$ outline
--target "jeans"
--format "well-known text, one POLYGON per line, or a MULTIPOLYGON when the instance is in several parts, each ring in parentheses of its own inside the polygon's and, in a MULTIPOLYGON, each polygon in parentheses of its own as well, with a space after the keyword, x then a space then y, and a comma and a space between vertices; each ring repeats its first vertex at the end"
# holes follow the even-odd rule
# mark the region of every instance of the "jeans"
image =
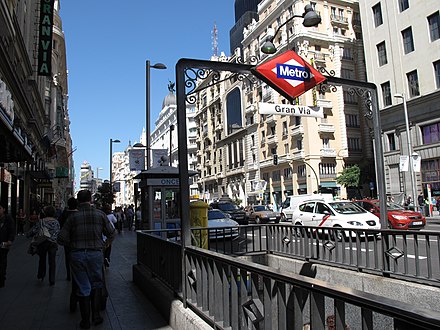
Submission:
POLYGON ((42 279, 46 276, 46 259, 48 259, 49 269, 49 281, 51 284, 55 283, 56 261, 56 252, 58 248, 58 244, 47 240, 38 246, 37 253, 39 256, 39 264, 37 278, 42 279))
POLYGON ((96 289, 103 288, 103 252, 100 250, 85 250, 87 249, 77 250, 73 249, 71 252, 71 269, 73 277, 78 287, 77 291, 77 295, 83 297, 90 296, 91 290, 96 289))

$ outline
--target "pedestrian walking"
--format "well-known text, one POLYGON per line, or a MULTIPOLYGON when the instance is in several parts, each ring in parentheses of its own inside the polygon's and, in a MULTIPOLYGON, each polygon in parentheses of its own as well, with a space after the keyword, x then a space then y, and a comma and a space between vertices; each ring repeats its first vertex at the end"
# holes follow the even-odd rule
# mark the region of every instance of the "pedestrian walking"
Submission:
POLYGON ((91 204, 92 199, 91 192, 87 190, 82 190, 77 193, 78 211, 69 216, 58 237, 58 243, 71 248, 71 267, 73 278, 76 282, 78 286, 77 294, 79 301, 81 316, 80 328, 85 329, 89 329, 91 324, 90 319, 90 314, 92 314, 92 324, 97 325, 102 323, 103 319, 100 315, 102 290, 104 285, 103 280, 103 254, 104 244, 103 235, 105 235, 110 243, 113 239, 115 234, 115 230, 111 225, 105 213, 93 207, 91 204))
POLYGON ((56 209, 52 206, 48 205, 43 210, 44 218, 37 222, 27 235, 28 237, 32 237, 38 234, 43 226, 49 231, 50 237, 38 245, 37 249, 37 253, 39 256, 39 263, 37 275, 37 279, 43 281, 46 274, 46 265, 48 262, 49 270, 49 282, 51 287, 55 284, 56 262, 56 253, 58 249, 57 238, 60 231, 60 225, 56 217, 56 209))
MULTIPOLYGON (((67 220, 67 219, 72 213, 77 211, 77 206, 78 204, 76 198, 72 197, 68 199, 67 204, 67 208, 63 210, 62 214, 59 218, 60 228, 62 229, 67 220)), ((70 250, 69 246, 64 246, 65 264, 66 270, 66 274, 67 274, 66 278, 69 282, 71 280, 71 276, 70 257, 70 250)))
POLYGON ((419 209, 421 214, 423 215, 424 213, 424 209, 425 201, 424 197, 423 192, 420 192, 420 193, 417 200, 418 200, 419 209))
POLYGON ((29 217, 29 228, 31 228, 39 221, 40 217, 36 209, 33 209, 31 215, 29 217))
MULTIPOLYGON (((106 244, 105 243, 104 256, 104 264, 107 269, 110 265, 110 259, 112 246, 112 242, 107 242, 107 237, 104 236, 103 238, 106 244)), ((115 227, 117 223, 117 219, 116 217, 113 213, 111 209, 111 205, 107 204, 104 204, 103 209, 103 210, 112 226, 115 228, 115 227)))
POLYGON ((17 235, 24 235, 24 227, 26 223, 26 213, 20 208, 16 216, 17 228, 17 235))
POLYGON ((15 226, 14 221, 10 215, 6 213, 6 206, 0 202, 0 288, 5 286, 6 273, 7 263, 7 256, 11 245, 14 240, 15 236, 15 226))

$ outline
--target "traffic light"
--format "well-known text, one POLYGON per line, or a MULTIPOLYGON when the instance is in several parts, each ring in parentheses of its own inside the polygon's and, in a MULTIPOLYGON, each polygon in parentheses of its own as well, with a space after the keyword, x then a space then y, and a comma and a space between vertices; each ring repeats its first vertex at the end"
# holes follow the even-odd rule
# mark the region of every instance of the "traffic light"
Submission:
POLYGON ((274 165, 278 165, 278 156, 279 155, 275 154, 273 156, 273 163, 274 165))

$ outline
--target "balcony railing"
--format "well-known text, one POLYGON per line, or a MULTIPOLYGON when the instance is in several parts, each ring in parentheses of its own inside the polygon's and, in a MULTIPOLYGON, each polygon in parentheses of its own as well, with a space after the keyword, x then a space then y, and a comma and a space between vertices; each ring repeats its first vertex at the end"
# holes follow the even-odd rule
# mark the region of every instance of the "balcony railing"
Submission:
POLYGON ((336 150, 333 148, 322 148, 320 151, 321 157, 336 157, 336 150))
POLYGON ((333 23, 337 23, 341 24, 348 25, 348 18, 344 16, 336 15, 332 14, 331 17, 331 22, 333 23))
POLYGON ((333 133, 335 132, 335 128, 333 124, 325 123, 320 123, 318 126, 319 133, 333 133))
POLYGON ((268 136, 267 137, 267 144, 270 145, 278 143, 278 139, 277 135, 270 135, 268 136))
POLYGON ((294 127, 291 130, 291 136, 294 137, 300 135, 304 135, 304 126, 302 125, 298 125, 294 127))

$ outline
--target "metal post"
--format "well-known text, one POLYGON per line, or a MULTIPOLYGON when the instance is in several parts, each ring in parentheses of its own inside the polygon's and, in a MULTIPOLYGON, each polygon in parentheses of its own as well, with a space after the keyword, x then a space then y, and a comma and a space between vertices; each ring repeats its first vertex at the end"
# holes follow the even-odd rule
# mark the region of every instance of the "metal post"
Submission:
POLYGON ((112 147, 113 141, 111 137, 110 139, 110 163, 109 172, 110 170, 109 175, 109 180, 110 192, 113 193, 112 186, 112 147))
POLYGON ((404 93, 400 94, 402 95, 395 95, 396 98, 401 98, 403 101, 403 105, 405 120, 407 139, 408 147, 409 165, 409 169, 411 181, 411 185, 413 197, 414 210, 416 211, 417 191, 415 176, 414 167, 413 151, 412 147, 412 143, 410 135, 409 122, 408 118, 407 103, 406 97, 404 93))
POLYGON ((170 149, 169 162, 169 166, 172 166, 172 133, 174 129, 174 125, 172 125, 174 124, 170 125, 170 149))
POLYGON ((146 170, 150 169, 150 61, 146 59, 146 153, 147 151, 146 160, 146 170))

